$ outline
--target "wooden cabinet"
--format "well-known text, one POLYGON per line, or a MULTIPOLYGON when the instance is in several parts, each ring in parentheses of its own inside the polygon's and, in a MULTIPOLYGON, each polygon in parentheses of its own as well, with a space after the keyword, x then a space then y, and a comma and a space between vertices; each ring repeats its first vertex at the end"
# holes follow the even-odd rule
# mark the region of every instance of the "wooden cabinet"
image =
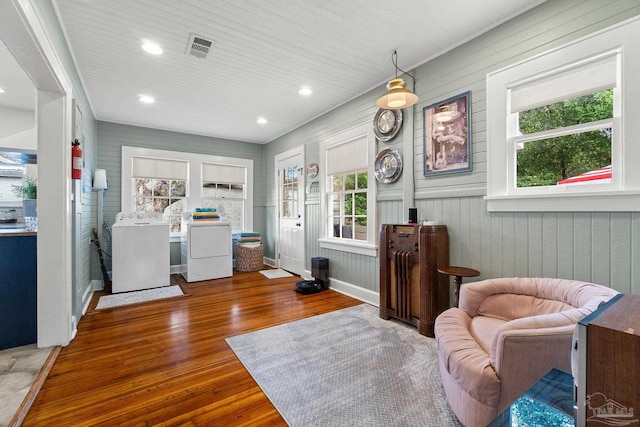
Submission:
POLYGON ((417 326, 419 334, 434 337, 434 319, 443 311, 450 307, 449 276, 437 272, 438 265, 449 265, 449 240, 446 225, 422 226, 385 224, 381 226, 380 239, 380 317, 384 319, 395 318, 417 326))
POLYGON ((640 408, 640 295, 630 294, 620 294, 578 323, 578 366, 574 368, 578 375, 577 403, 578 407, 577 426, 591 425, 590 420, 596 425, 625 425, 637 423, 639 418, 638 412, 640 408))
POLYGON ((36 342, 37 274, 36 244, 37 240, 36 236, 17 236, 1 235, 0 241, 0 350, 34 343, 36 342))

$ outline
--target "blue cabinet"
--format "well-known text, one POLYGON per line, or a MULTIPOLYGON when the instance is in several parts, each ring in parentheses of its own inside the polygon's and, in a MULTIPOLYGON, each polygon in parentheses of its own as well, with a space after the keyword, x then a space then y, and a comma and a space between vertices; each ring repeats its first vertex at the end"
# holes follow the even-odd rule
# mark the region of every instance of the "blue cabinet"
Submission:
POLYGON ((37 291, 37 239, 36 235, 26 236, 19 236, 1 235, 0 240, 0 350, 35 343, 37 339, 36 329, 37 291))

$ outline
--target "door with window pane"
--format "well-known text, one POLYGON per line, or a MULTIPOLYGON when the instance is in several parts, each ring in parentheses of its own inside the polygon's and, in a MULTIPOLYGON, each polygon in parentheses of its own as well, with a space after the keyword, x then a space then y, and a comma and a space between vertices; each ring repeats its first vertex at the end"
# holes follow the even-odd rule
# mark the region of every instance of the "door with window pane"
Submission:
POLYGON ((302 275, 304 269, 304 243, 304 181, 302 172, 303 168, 303 156, 300 152, 291 153, 287 152, 280 158, 276 156, 278 191, 278 222, 277 263, 278 267, 296 274, 302 275))

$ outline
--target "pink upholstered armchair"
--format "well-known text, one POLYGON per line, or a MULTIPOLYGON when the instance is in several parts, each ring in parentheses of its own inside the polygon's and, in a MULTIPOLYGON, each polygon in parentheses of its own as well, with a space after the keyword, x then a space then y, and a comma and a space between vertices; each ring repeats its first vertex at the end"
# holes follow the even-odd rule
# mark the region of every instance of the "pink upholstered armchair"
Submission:
POLYGON ((446 310, 435 321, 435 335, 438 345, 440 373, 447 398, 454 413, 466 427, 484 427, 553 367, 571 372, 571 342, 575 325, 581 318, 595 310, 601 302, 607 301, 619 292, 600 285, 570 280, 545 278, 499 278, 464 284, 461 289, 459 307, 446 310))

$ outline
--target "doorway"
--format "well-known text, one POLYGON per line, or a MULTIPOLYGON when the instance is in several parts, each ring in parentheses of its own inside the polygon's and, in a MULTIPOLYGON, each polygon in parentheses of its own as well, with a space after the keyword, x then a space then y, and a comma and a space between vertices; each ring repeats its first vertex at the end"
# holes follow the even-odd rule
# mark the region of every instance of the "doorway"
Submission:
POLYGON ((44 347, 69 344, 72 328, 70 322, 72 312, 71 295, 71 218, 67 215, 71 208, 70 176, 71 164, 69 150, 71 119, 71 84, 45 29, 37 2, 11 0, 0 2, 0 38, 32 81, 36 89, 36 115, 38 166, 38 194, 37 279, 37 346, 44 347))
POLYGON ((280 268, 301 276, 304 272, 305 262, 305 208, 304 191, 305 185, 304 172, 304 146, 300 146, 275 156, 276 181, 278 190, 277 199, 277 205, 278 231, 276 245, 276 265, 280 268))

